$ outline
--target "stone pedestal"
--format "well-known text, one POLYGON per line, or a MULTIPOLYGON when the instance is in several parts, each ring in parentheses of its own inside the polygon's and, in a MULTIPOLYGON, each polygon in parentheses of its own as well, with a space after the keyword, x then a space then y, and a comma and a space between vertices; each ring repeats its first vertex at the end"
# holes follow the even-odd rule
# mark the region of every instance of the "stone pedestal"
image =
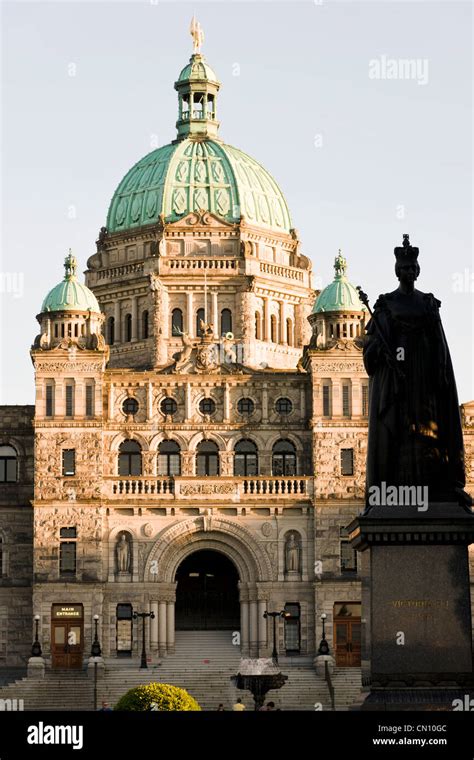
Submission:
POLYGON ((28 661, 27 668, 27 677, 33 679, 44 679, 45 675, 45 660, 41 657, 30 657, 28 661))
POLYGON ((360 551, 370 550, 369 610, 363 611, 370 624, 370 640, 369 644, 371 675, 370 694, 361 709, 435 709, 452 709, 452 701, 459 696, 459 690, 466 693, 473 689, 470 588, 467 545, 474 541, 474 516, 471 510, 456 504, 431 504, 422 514, 414 507, 375 507, 352 522, 349 529, 354 547, 360 551))
POLYGON ((285 580, 290 581, 300 581, 301 577, 301 573, 299 571, 295 570, 287 570, 285 573, 285 580))
POLYGON ((105 665, 104 661, 102 657, 89 657, 88 662, 87 668, 88 678, 94 678, 95 670, 95 665, 97 665, 97 678, 103 678, 105 674, 105 665))
POLYGON ((330 655, 316 655, 313 662, 317 675, 323 679, 325 679, 326 673, 326 662, 327 664, 327 669, 331 677, 334 671, 335 663, 334 658, 330 655))

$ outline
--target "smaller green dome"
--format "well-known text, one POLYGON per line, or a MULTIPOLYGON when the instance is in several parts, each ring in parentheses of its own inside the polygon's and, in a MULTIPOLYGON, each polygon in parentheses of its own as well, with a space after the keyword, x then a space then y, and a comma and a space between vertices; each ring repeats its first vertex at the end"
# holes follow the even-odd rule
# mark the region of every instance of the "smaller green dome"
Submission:
POLYGON ((89 311, 97 313, 101 311, 97 300, 93 292, 83 284, 77 281, 76 275, 77 267, 77 259, 70 252, 65 260, 65 274, 64 279, 49 292, 42 304, 41 313, 47 312, 74 311, 89 311))
POLYGON ((191 56, 189 63, 182 69, 177 81, 177 82, 194 81, 201 81, 205 80, 218 83, 218 80, 216 75, 205 59, 203 55, 196 53, 191 56))
POLYGON ((338 312, 342 311, 359 312, 367 310, 360 300, 357 290, 348 280, 345 274, 347 267, 347 262, 340 250, 334 264, 335 274, 334 281, 324 288, 319 295, 314 305, 312 312, 314 314, 325 312, 338 312))

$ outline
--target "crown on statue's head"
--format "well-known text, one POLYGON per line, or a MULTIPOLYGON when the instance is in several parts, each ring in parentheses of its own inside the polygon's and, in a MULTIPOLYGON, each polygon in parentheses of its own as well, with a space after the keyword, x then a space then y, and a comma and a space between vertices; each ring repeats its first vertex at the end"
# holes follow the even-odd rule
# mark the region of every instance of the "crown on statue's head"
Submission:
POLYGON ((416 262, 418 258, 419 252, 419 248, 410 245, 409 236, 408 234, 403 234, 403 242, 401 247, 395 247, 394 254, 398 263, 416 262))

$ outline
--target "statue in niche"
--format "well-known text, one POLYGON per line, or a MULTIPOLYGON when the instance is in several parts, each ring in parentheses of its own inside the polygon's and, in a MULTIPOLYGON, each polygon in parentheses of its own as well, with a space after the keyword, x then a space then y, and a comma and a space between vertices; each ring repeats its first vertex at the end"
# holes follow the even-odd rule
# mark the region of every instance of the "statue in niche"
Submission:
POLYGON ((286 572, 299 572, 300 568, 300 547, 295 533, 290 533, 286 541, 285 551, 286 561, 286 572))
POLYGON ((130 564, 130 548, 128 539, 126 534, 122 533, 117 543, 117 563, 119 572, 129 572, 130 564))

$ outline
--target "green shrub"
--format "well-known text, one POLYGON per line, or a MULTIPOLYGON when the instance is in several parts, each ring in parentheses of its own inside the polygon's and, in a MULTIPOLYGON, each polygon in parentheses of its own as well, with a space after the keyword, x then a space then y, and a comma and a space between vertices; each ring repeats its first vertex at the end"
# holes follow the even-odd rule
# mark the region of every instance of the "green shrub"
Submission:
POLYGON ((152 682, 148 684, 140 685, 131 689, 124 695, 120 699, 113 710, 122 711, 149 711, 152 709, 159 711, 197 711, 202 710, 194 698, 189 695, 184 689, 168 684, 152 682))

